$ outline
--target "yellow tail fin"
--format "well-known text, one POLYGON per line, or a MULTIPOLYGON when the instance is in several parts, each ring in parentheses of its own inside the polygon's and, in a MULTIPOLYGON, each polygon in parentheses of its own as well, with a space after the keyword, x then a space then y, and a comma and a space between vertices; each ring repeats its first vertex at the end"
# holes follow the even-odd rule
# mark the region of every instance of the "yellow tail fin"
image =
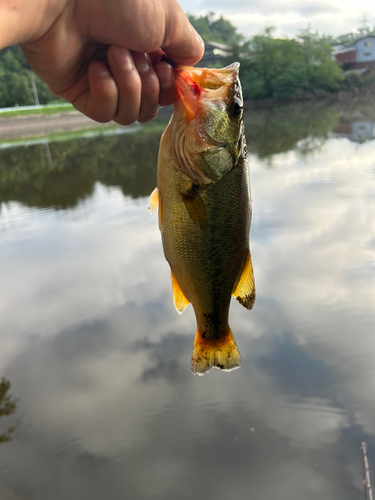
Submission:
POLYGON ((209 340, 203 339, 201 332, 198 330, 196 334, 193 351, 191 367, 193 374, 202 375, 213 367, 227 371, 240 367, 241 363, 241 357, 229 326, 227 333, 223 338, 209 340))

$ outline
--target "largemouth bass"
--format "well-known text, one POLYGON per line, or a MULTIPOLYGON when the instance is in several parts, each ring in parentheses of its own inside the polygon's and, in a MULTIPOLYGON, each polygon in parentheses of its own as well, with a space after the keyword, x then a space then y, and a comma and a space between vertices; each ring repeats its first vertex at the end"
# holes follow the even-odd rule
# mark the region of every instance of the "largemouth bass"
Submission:
POLYGON ((191 368, 194 374, 203 374, 214 366, 225 371, 240 367, 241 358, 228 322, 231 294, 247 309, 252 309, 255 299, 255 286, 249 246, 249 234, 251 219, 251 204, 247 152, 244 132, 242 91, 238 76, 239 64, 235 63, 223 69, 211 69, 179 66, 175 68, 176 81, 179 97, 175 105, 172 117, 161 139, 157 173, 157 187, 150 196, 149 213, 159 211, 159 223, 165 256, 170 265, 175 309, 181 314, 190 302, 195 310, 197 325, 191 368))

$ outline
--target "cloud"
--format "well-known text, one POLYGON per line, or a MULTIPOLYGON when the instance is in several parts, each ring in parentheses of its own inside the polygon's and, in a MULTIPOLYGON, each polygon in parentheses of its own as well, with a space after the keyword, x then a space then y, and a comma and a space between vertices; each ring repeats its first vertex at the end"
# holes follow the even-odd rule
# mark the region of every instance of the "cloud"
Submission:
POLYGON ((224 0, 215 1, 213 0, 207 0, 200 5, 208 11, 220 12, 227 13, 227 15, 244 13, 248 14, 269 15, 280 14, 287 15, 292 13, 303 16, 316 16, 324 14, 330 14, 342 12, 343 8, 331 2, 327 2, 312 0, 308 1, 284 0, 258 0, 250 2, 243 0, 229 3, 224 0))
POLYGON ((173 309, 169 271, 162 254, 156 220, 146 214, 147 199, 136 205, 116 190, 97 185, 92 200, 67 216, 34 211, 26 223, 3 233, 0 301, 2 318, 0 368, 12 383, 12 395, 19 399, 18 413, 24 416, 12 443, 1 445, 2 490, 15 489, 20 496, 33 494, 42 500, 55 496, 100 499, 110 490, 113 500, 124 498, 227 498, 235 490, 240 499, 249 496, 262 500, 274 497, 316 499, 317 494, 329 500, 361 498, 362 474, 358 445, 364 438, 374 447, 374 326, 375 280, 373 265, 375 205, 373 171, 375 156, 372 143, 357 146, 344 139, 330 139, 318 155, 302 158, 295 151, 274 156, 271 169, 254 155, 250 158, 254 218, 251 244, 258 298, 254 311, 248 312, 233 300, 230 322, 244 361, 241 369, 229 374, 215 370, 201 378, 191 376, 190 362, 196 322, 191 307, 180 317, 173 309))
POLYGON ((357 30, 363 19, 364 12, 368 14, 368 20, 372 23, 375 19, 369 18, 370 13, 367 0, 360 0, 354 4, 348 0, 339 1, 333 0, 326 2, 319 0, 302 1, 294 0, 258 0, 251 2, 240 0, 233 2, 205 0, 192 2, 182 1, 181 4, 186 11, 195 14, 203 14, 209 11, 213 11, 226 17, 248 37, 263 31, 265 27, 272 26, 277 28, 276 34, 280 36, 285 35, 294 36, 302 29, 306 29, 309 25, 314 30, 333 35, 338 35, 357 30))

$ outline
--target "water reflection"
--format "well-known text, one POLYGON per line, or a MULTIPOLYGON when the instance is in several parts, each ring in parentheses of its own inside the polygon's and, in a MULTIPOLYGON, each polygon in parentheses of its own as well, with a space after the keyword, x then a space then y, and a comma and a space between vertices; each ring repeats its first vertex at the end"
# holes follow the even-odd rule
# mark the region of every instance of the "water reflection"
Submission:
POLYGON ((92 139, 85 138, 66 142, 49 143, 52 160, 52 166, 46 157, 44 145, 4 149, 0 151, 0 202, 17 201, 29 206, 44 208, 64 209, 76 206, 79 202, 93 194, 95 183, 98 181, 107 186, 120 186, 124 194, 134 197, 147 196, 154 189, 156 182, 155 160, 157 155, 162 128, 158 127, 149 130, 122 135, 102 136, 92 139))
POLYGON ((366 141, 371 140, 375 137, 375 122, 370 120, 364 120, 366 119, 358 120, 359 119, 351 121, 341 122, 339 126, 335 127, 333 136, 338 137, 346 137, 355 142, 362 143, 366 141))
MULTIPOLYGON (((17 401, 13 398, 9 391, 10 391, 11 385, 9 381, 3 377, 0 381, 0 418, 9 416, 14 414, 16 410, 17 405, 17 401)), ((6 425, 6 431, 0 431, 0 444, 2 443, 11 442, 15 427, 13 426, 6 425)), ((0 430, 2 427, 3 422, 0 419, 0 430)))
MULTIPOLYGON (((7 216, 0 242, 0 296, 1 328, 0 370, 12 381, 12 392, 19 397, 17 412, 28 416, 17 431, 17 438, 0 448, 0 497, 39 498, 100 499, 110 494, 111 499, 158 499, 257 498, 350 500, 363 499, 361 441, 368 441, 370 464, 375 451, 375 364, 374 310, 375 296, 375 141, 358 144, 331 135, 340 120, 355 116, 354 106, 337 105, 339 109, 331 125, 318 128, 318 111, 310 133, 307 119, 298 126, 299 110, 282 116, 281 110, 252 112, 247 120, 253 152, 250 156, 254 220, 252 230, 252 246, 259 298, 251 316, 233 301, 230 322, 244 360, 242 369, 226 375, 217 371, 198 379, 191 376, 189 363, 196 325, 191 308, 178 317, 172 305, 168 265, 164 261, 156 222, 147 214, 147 196, 154 186, 154 173, 158 138, 144 138, 144 161, 150 158, 143 175, 132 170, 121 141, 131 140, 127 137, 59 144, 55 174, 38 174, 38 148, 6 151, 12 170, 1 156, 0 175, 5 168, 8 189, 2 191, 2 219, 7 216), (310 153, 300 149, 303 142, 320 146, 310 153), (285 131, 285 142, 277 142, 285 121, 290 124, 285 131), (105 168, 101 168, 105 147, 111 153, 105 168), (87 151, 96 167, 91 170, 82 150, 87 151), (36 181, 27 192, 27 174, 36 181), (273 143, 262 127, 274 130, 273 143), (252 128, 251 119, 258 120, 259 128, 252 128)), ((323 108, 322 124, 332 119, 323 108)))

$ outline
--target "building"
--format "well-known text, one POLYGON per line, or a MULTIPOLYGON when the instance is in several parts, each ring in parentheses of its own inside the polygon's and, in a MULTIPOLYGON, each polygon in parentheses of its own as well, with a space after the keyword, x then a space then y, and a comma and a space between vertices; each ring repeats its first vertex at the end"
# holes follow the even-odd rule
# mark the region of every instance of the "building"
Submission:
POLYGON ((338 48, 334 54, 336 61, 343 65, 345 70, 353 70, 370 69, 375 67, 375 36, 371 35, 367 35, 354 42, 351 46, 338 48))
POLYGON ((227 57, 231 56, 230 46, 216 42, 210 41, 205 44, 205 50, 204 54, 202 58, 196 66, 199 67, 218 67, 222 65, 222 60, 227 57))
POLYGON ((363 117, 363 119, 359 119, 350 121, 343 122, 336 127, 331 135, 334 137, 346 137, 350 140, 356 142, 361 143, 375 139, 375 122, 369 118, 363 117))

